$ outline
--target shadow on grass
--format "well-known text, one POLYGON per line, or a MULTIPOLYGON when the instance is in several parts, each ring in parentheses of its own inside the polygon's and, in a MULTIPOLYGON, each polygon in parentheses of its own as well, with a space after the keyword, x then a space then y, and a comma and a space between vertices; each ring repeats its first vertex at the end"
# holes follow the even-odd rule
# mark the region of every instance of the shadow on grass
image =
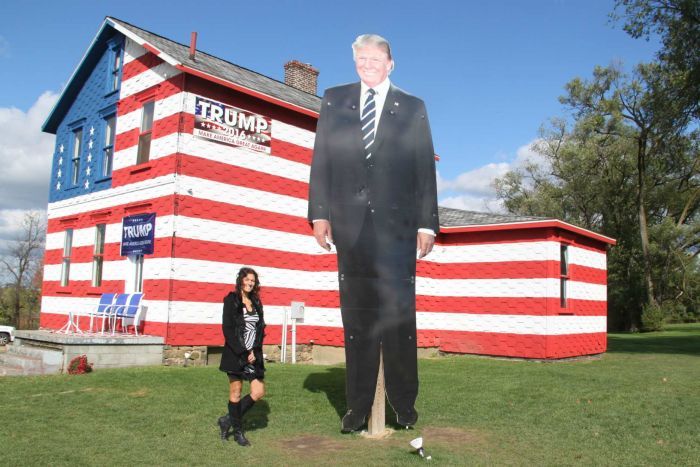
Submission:
POLYGON ((304 382, 304 389, 313 392, 324 392, 330 403, 333 406, 339 417, 343 416, 345 412, 345 368, 329 368, 322 372, 314 373, 309 374, 304 382))
POLYGON ((608 352, 641 353, 649 353, 682 354, 700 356, 700 327, 680 327, 674 327, 672 332, 666 332, 631 334, 608 334, 608 352))
POLYGON ((263 399, 257 402, 246 414, 243 420, 246 430, 251 431, 267 427, 270 411, 267 401, 263 399))

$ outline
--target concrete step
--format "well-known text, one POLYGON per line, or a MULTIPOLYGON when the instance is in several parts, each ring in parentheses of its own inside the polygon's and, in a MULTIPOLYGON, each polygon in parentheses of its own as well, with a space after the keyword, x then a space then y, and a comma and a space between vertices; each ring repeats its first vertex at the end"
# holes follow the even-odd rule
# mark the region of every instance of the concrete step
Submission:
POLYGON ((0 364, 11 367, 15 367, 29 370, 34 369, 41 369, 43 365, 43 360, 39 357, 35 357, 11 352, 7 352, 0 355, 0 364))
POLYGON ((4 353, 0 353, 0 365, 9 368, 8 373, 16 374, 16 369, 20 369, 22 374, 27 375, 56 374, 61 372, 63 364, 63 359, 62 352, 59 350, 23 344, 16 342, 9 346, 4 353))
POLYGON ((8 347, 7 353, 21 355, 29 357, 40 358, 46 362, 53 365, 60 364, 62 361, 62 350, 36 346, 28 343, 24 343, 20 341, 19 346, 16 341, 13 345, 8 347))
POLYGON ((9 366, 1 364, 0 365, 0 377, 5 376, 18 376, 25 375, 23 368, 9 366))

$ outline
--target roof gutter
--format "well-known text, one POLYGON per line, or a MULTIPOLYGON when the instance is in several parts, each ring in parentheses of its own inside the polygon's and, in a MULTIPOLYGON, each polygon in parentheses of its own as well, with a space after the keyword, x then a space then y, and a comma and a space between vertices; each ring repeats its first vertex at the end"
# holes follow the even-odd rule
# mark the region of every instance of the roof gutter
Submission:
POLYGON ((522 229, 549 228, 558 228, 572 232, 612 245, 616 245, 616 240, 612 238, 591 231, 565 222, 560 220, 552 219, 554 220, 511 222, 505 223, 462 226, 456 226, 452 227, 444 226, 440 226, 440 233, 461 233, 487 231, 492 231, 522 229))

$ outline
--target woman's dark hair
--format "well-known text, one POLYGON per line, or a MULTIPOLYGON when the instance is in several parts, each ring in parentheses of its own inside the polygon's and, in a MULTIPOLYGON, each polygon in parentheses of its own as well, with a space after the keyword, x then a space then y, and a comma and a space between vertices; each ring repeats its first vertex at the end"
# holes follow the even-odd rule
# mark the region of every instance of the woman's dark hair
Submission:
POLYGON ((240 297, 242 296, 243 284, 243 279, 249 274, 253 274, 255 278, 255 284, 252 291, 251 290, 251 295, 257 297, 260 289, 260 284, 257 272, 254 269, 246 267, 242 267, 239 271, 236 278, 236 294, 240 297))

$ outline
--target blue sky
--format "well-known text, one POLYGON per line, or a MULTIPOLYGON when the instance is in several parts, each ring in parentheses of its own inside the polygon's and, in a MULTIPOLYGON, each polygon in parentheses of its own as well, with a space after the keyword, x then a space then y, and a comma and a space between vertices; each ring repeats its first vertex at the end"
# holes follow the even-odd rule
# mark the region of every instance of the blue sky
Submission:
POLYGON ((652 59, 658 43, 632 39, 608 18, 615 4, 612 0, 379 1, 351 3, 339 1, 291 0, 204 2, 182 1, 33 1, 5 0, 0 3, 0 164, 9 169, 0 174, 0 239, 24 209, 45 209, 53 137, 40 134, 39 127, 107 14, 177 41, 188 43, 191 30, 200 33, 197 48, 282 81, 284 62, 294 58, 319 68, 319 92, 330 86, 356 80, 349 45, 359 33, 374 32, 385 36, 391 42, 397 67, 390 77, 396 85, 423 98, 428 107, 436 150, 441 157, 439 164, 441 204, 477 210, 498 209, 490 183, 494 178, 522 162, 542 123, 565 112, 557 100, 568 81, 575 77, 589 77, 594 66, 622 60, 628 70, 636 63, 652 59))

